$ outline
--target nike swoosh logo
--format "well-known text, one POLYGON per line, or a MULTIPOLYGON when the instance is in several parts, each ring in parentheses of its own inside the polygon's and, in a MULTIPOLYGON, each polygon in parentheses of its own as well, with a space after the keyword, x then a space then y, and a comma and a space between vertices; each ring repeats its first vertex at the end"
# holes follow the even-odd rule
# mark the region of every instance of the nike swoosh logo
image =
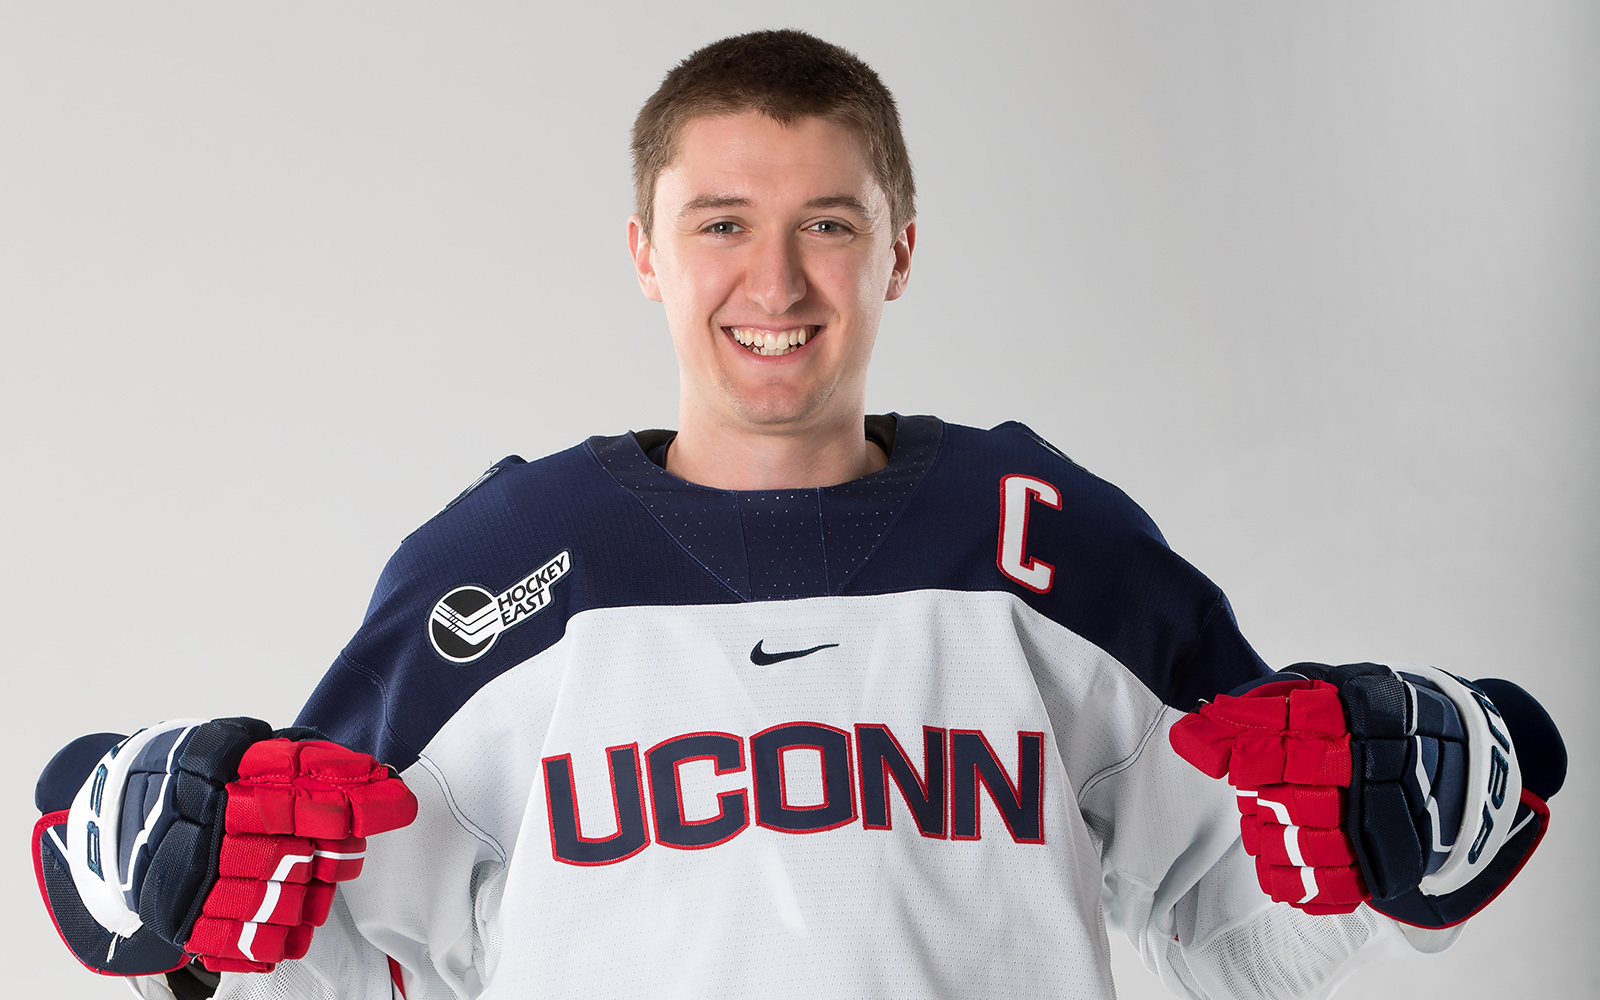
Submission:
POLYGON ((763 650, 763 640, 757 642, 750 652, 749 656, 752 663, 761 666, 765 666, 809 655, 824 649, 838 647, 838 643, 823 644, 805 649, 779 652, 767 652, 763 650))

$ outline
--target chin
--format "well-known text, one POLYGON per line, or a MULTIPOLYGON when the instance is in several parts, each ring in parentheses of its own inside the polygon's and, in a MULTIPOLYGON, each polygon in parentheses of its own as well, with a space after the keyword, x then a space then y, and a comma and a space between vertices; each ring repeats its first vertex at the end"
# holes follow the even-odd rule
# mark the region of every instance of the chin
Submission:
POLYGON ((827 398, 825 394, 804 398, 774 398, 773 394, 751 394, 735 395, 730 401, 732 409, 739 418, 748 424, 767 427, 802 424, 808 421, 824 408, 827 398))

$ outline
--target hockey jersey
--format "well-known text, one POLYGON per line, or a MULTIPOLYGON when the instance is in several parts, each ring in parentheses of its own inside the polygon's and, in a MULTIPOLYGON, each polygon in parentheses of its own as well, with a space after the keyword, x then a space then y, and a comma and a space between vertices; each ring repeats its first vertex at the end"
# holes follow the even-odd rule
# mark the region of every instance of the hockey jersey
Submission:
POLYGON ((984 431, 920 416, 867 418, 891 460, 879 473, 822 489, 728 492, 682 482, 654 462, 670 432, 601 437, 535 462, 506 458, 401 545, 381 578, 362 626, 312 696, 299 721, 399 768, 422 805, 411 827, 372 839, 363 877, 345 886, 306 958, 263 976, 226 976, 219 996, 385 998, 591 996, 1112 997, 1106 924, 1125 930, 1165 982, 1196 997, 1305 995, 1329 983, 1357 950, 1395 930, 1370 912, 1315 918, 1266 900, 1240 847, 1231 791, 1176 758, 1166 732, 1185 710, 1264 673, 1218 588, 1176 554, 1136 504, 1015 422, 984 431))

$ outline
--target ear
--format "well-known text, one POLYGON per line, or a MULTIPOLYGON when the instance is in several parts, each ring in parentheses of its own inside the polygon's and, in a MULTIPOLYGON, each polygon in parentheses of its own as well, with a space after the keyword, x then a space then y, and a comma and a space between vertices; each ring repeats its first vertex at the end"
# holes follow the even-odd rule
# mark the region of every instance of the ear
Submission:
POLYGON ((884 300, 889 301, 897 299, 903 294, 908 284, 913 250, 916 242, 916 224, 913 219, 897 236, 893 245, 894 264, 884 300))
POLYGON ((634 262, 637 277, 643 294, 649 299, 660 302, 662 298, 653 258, 653 251, 639 215, 631 215, 628 221, 628 240, 629 250, 634 262))

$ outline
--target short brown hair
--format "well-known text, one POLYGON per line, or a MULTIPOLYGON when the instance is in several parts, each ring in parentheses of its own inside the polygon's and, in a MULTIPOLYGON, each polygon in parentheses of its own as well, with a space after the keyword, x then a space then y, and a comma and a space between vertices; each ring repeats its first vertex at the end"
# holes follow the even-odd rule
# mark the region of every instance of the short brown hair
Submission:
POLYGON ((855 54, 799 30, 774 30, 729 37, 700 48, 671 71, 639 112, 631 132, 636 209, 647 237, 652 229, 655 186, 660 173, 673 163, 681 130, 690 119, 755 111, 785 125, 805 117, 819 117, 845 127, 864 140, 871 165, 889 203, 892 228, 897 232, 915 216, 913 175, 894 99, 877 74, 855 54))

